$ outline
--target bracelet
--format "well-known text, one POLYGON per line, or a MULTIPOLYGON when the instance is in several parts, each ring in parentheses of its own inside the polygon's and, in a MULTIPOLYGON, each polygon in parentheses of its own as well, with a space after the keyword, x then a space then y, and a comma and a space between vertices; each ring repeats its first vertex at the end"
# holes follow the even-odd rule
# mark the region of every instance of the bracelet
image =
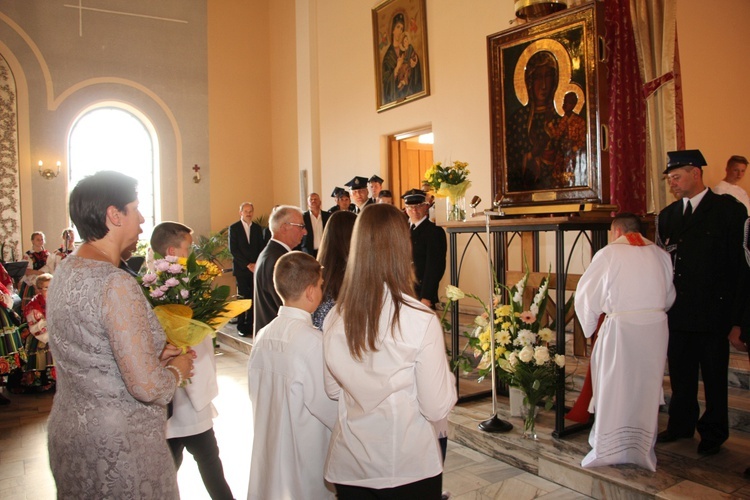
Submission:
POLYGON ((172 370, 177 376, 178 377, 177 382, 177 387, 181 387, 183 383, 184 380, 182 375, 178 368, 172 365, 166 365, 166 368, 172 370))

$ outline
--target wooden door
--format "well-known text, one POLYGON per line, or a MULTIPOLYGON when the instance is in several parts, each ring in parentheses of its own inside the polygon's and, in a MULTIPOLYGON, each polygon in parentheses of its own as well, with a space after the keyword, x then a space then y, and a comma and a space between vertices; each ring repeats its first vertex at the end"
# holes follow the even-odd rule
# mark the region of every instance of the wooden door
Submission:
POLYGON ((400 196, 408 190, 414 188, 420 189, 425 172, 433 165, 433 155, 432 144, 420 144, 416 137, 402 140, 391 139, 390 148, 391 159, 389 168, 390 182, 390 188, 393 192, 395 204, 403 209, 403 203, 400 196))

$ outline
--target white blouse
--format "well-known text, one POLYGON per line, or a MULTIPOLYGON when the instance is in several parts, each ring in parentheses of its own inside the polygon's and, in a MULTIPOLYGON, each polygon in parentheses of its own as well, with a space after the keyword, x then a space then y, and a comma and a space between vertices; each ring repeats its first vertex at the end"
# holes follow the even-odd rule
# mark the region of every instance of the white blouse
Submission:
POLYGON ((410 296, 400 311, 400 323, 392 336, 390 329, 391 318, 394 312, 392 297, 386 289, 384 305, 380 316, 377 352, 365 352, 362 362, 355 360, 350 355, 345 335, 343 321, 336 306, 328 315, 324 323, 324 353, 326 365, 326 390, 329 396, 338 400, 338 418, 331 437, 325 469, 325 479, 333 483, 380 489, 403 485, 436 476, 442 472, 442 457, 432 423, 446 418, 456 402, 455 378, 449 369, 443 333, 438 316, 410 296))

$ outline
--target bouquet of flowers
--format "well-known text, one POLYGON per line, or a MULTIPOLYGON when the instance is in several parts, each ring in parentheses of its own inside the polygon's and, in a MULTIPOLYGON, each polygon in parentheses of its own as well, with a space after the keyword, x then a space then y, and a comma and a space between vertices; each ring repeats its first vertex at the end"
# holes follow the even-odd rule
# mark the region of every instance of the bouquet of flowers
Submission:
POLYGON ((198 345, 208 334, 215 335, 215 330, 222 327, 233 317, 249 309, 251 300, 228 301, 230 291, 227 285, 213 287, 213 281, 221 274, 221 270, 211 262, 197 259, 193 252, 188 258, 180 258, 172 256, 157 259, 154 263, 154 272, 147 272, 138 278, 146 297, 154 308, 155 313, 166 333, 170 343, 184 350, 188 347, 198 345))
POLYGON ((455 197, 464 196, 471 183, 467 179, 469 172, 467 162, 455 161, 453 163, 444 167, 441 162, 437 162, 425 172, 425 179, 435 191, 436 196, 441 197, 455 197))
POLYGON ((496 374, 510 386, 519 388, 524 394, 524 403, 530 411, 525 423, 525 430, 533 432, 535 406, 543 404, 548 411, 551 407, 558 382, 558 373, 565 365, 565 355, 558 353, 554 345, 555 335, 552 329, 542 325, 548 296, 549 274, 542 281, 528 309, 524 308, 523 295, 529 276, 528 269, 523 278, 511 288, 496 284, 496 293, 493 299, 494 324, 490 324, 490 309, 479 297, 463 292, 455 287, 448 287, 447 296, 451 302, 467 296, 478 300, 484 309, 484 313, 476 317, 470 331, 463 334, 469 339, 467 345, 458 357, 457 365, 463 372, 471 372, 475 358, 480 358, 479 368, 480 381, 491 372, 493 361, 499 369, 496 374), (502 290, 507 290, 509 299, 507 304, 502 303, 502 290), (495 340, 495 353, 491 352, 491 334, 495 340))
POLYGON ((465 220, 465 195, 467 190, 471 183, 467 178, 469 173, 467 162, 455 161, 453 163, 444 167, 440 161, 435 164, 425 172, 425 181, 433 188, 436 196, 447 198, 447 220, 465 220))

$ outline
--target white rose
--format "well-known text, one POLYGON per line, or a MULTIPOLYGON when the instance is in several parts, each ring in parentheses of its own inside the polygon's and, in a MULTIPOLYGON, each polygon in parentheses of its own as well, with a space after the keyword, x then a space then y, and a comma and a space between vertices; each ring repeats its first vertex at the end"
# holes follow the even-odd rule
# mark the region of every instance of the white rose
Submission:
POLYGON ((523 362, 530 362, 534 357, 534 350, 531 346, 527 345, 522 349, 518 355, 518 359, 523 362))
POLYGON ((511 352, 508 356, 508 361, 511 367, 515 367, 515 366, 518 362, 518 356, 516 352, 514 351, 515 352, 511 352))
POLYGON ((559 368, 564 368, 566 359, 564 355, 559 354, 555 354, 555 362, 559 368))
POLYGON ((476 325, 480 327, 486 327, 488 324, 488 320, 484 316, 480 315, 475 318, 474 323, 476 325))
POLYGON ((543 346, 539 346, 534 349, 534 357, 536 364, 540 366, 544 364, 550 360, 549 352, 547 347, 543 346))
POLYGON ((465 298, 465 294, 462 290, 457 287, 450 285, 446 285, 446 295, 449 300, 453 301, 457 301, 461 299, 465 298))

